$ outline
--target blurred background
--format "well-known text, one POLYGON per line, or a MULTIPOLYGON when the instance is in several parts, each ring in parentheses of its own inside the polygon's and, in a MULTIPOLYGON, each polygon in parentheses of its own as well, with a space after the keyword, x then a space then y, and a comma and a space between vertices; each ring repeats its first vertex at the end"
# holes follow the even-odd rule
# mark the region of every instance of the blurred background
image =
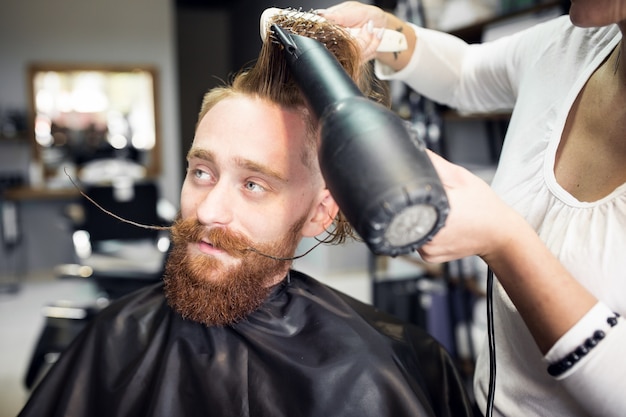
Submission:
MULTIPOLYGON (((16 416, 44 371, 95 313, 113 299, 159 279, 168 247, 167 234, 120 227, 79 195, 77 185, 113 212, 144 223, 167 225, 176 213, 187 151, 191 143, 202 95, 255 58, 260 46, 259 17, 266 7, 292 7, 307 10, 328 7, 337 1, 167 0, 54 0, 4 0, 0 5, 0 382, 0 417, 16 416)), ((475 258, 444 265, 425 265, 415 256, 390 259, 372 256, 363 244, 356 242, 340 247, 320 247, 296 263, 296 267, 349 294, 426 328, 454 354, 470 381, 476 343, 480 343, 483 326, 482 283, 485 269, 475 258)), ((428 146, 450 159, 468 167, 489 181, 498 157, 508 115, 459 115, 397 85, 391 85, 396 112, 413 122, 428 146), (467 137, 479 137, 468 146, 467 137)), ((471 42, 502 36, 567 11, 569 1, 485 0, 381 0, 374 3, 419 25, 452 32, 471 42)), ((300 249, 301 253, 315 242, 305 241, 300 249)))

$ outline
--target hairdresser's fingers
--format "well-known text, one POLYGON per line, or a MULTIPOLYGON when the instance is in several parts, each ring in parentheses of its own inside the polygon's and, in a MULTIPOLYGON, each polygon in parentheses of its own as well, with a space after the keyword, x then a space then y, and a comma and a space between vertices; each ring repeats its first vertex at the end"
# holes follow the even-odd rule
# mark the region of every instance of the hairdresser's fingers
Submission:
POLYGON ((321 9, 317 12, 330 21, 347 28, 350 32, 357 40, 362 52, 362 61, 368 61, 376 58, 376 53, 381 41, 386 22, 386 15, 383 10, 375 6, 367 5, 353 1, 348 1, 326 9, 321 9))
POLYGON ((375 27, 384 28, 386 23, 386 16, 383 10, 378 7, 369 5, 354 1, 348 1, 328 8, 317 10, 320 14, 330 21, 348 28, 361 28, 369 22, 375 27))
POLYGON ((369 61, 376 58, 377 49, 380 45, 383 32, 381 29, 375 29, 370 21, 360 29, 350 31, 357 40, 361 49, 362 61, 369 61))
POLYGON ((435 153, 428 151, 429 156, 440 178, 446 192, 450 208, 444 227, 435 235, 431 241, 420 248, 419 252, 426 261, 438 263, 473 255, 483 256, 490 253, 498 247, 500 241, 506 240, 508 231, 507 225, 510 220, 512 210, 500 199, 486 182, 462 167, 451 163, 435 153))
POLYGON ((463 169, 449 162, 439 155, 427 149, 426 152, 439 176, 447 195, 450 208, 444 227, 417 251, 425 261, 433 263, 439 263, 449 261, 460 258, 465 250, 459 246, 463 246, 460 241, 464 235, 461 231, 462 223, 465 212, 463 211, 459 212, 457 207, 458 197, 456 189, 460 186, 459 178, 463 174, 457 170, 463 169))
POLYGON ((426 152, 429 157, 445 188, 451 188, 461 186, 466 170, 460 166, 450 162, 438 154, 426 148, 426 152))

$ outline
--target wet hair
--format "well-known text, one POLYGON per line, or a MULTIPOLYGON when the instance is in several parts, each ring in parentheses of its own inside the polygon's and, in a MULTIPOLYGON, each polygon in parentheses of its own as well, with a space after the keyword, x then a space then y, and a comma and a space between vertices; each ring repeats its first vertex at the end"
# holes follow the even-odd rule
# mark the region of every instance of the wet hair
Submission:
MULTIPOLYGON (((308 168, 317 167, 317 146, 318 130, 317 121, 308 108, 304 97, 295 81, 292 77, 282 50, 282 45, 271 38, 274 35, 268 34, 267 41, 263 43, 259 55, 252 66, 244 69, 235 74, 227 85, 214 88, 204 96, 198 119, 198 123, 215 104, 226 98, 241 95, 267 100, 289 110, 301 112, 308 128, 308 142, 301 160, 308 168)), ((336 58, 364 95, 389 107, 389 96, 386 86, 374 77, 371 63, 362 61, 358 42, 344 29, 323 19, 315 20, 303 18, 301 13, 290 13, 274 17, 273 22, 285 30, 320 41, 336 58)), ((342 213, 340 211, 333 221, 334 228, 326 239, 327 243, 342 243, 348 238, 358 238, 342 213)))

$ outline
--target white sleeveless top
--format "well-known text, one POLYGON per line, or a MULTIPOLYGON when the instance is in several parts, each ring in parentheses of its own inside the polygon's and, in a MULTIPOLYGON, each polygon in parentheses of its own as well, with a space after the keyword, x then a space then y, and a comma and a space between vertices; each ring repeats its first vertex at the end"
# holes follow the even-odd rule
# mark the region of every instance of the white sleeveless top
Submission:
MULTIPOLYGON (((497 171, 492 186, 503 199, 525 217, 548 247, 577 280, 592 292, 600 301, 583 319, 558 341, 544 359, 520 316, 501 286, 494 286, 494 307, 497 360, 497 372, 494 414, 508 416, 623 416, 626 412, 626 324, 623 320, 610 331, 606 319, 614 311, 626 314, 626 184, 622 184, 609 195, 596 202, 580 202, 558 184, 554 175, 555 156, 567 117, 576 97, 593 72, 618 44, 621 34, 616 26, 592 29, 575 28, 566 15, 491 43, 470 46, 448 35, 417 27, 418 45, 409 66, 396 73, 378 63, 376 67, 379 78, 400 80, 432 99, 463 111, 480 112, 514 109, 497 171), (574 367, 557 379, 546 373, 546 363, 564 357, 598 329, 607 330, 607 337, 574 367)), ((475 377, 475 394, 479 405, 484 412, 489 381, 489 359, 486 342, 477 362, 475 377)))

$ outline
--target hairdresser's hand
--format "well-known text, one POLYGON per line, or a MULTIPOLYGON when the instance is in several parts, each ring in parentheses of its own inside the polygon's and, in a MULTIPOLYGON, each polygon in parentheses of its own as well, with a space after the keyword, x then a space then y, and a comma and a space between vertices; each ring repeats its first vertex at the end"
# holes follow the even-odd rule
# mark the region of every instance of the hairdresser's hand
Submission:
POLYGON ((356 35, 362 51, 364 61, 368 61, 376 58, 397 71, 405 66, 413 52, 415 43, 415 35, 413 30, 402 20, 378 7, 361 3, 356 1, 347 1, 325 9, 317 10, 320 14, 330 21, 350 29, 360 29, 356 35), (402 32, 407 37, 408 49, 399 53, 376 53, 381 41, 382 32, 385 28, 402 32))
POLYGON ((327 19, 341 26, 352 29, 359 29, 358 34, 356 36, 362 49, 363 59, 366 61, 376 58, 376 50, 380 43, 380 29, 376 31, 374 28, 385 28, 387 23, 387 15, 383 10, 378 7, 354 1, 347 1, 331 7, 327 9, 317 11, 327 19))
POLYGON ((422 246, 418 251, 425 261, 439 263, 477 254, 488 261, 501 255, 514 240, 516 231, 529 228, 524 219, 498 197, 487 183, 464 168, 449 162, 438 155, 429 151, 429 155, 441 179, 448 197, 450 206, 450 211, 444 227, 433 237, 432 241, 422 246))
POLYGON ((361 28, 371 24, 372 27, 385 28, 387 23, 387 14, 379 7, 358 2, 359 1, 347 1, 325 9, 318 10, 324 17, 342 26, 350 28, 361 28))
POLYGON ((429 153, 447 193, 450 205, 450 212, 445 225, 430 242, 418 250, 427 262, 443 262, 471 255, 479 255, 484 259, 494 273, 521 315, 544 355, 555 342, 573 326, 598 300, 572 276, 540 239, 535 231, 519 214, 503 202, 484 181, 463 168, 450 163, 435 154, 429 153))

